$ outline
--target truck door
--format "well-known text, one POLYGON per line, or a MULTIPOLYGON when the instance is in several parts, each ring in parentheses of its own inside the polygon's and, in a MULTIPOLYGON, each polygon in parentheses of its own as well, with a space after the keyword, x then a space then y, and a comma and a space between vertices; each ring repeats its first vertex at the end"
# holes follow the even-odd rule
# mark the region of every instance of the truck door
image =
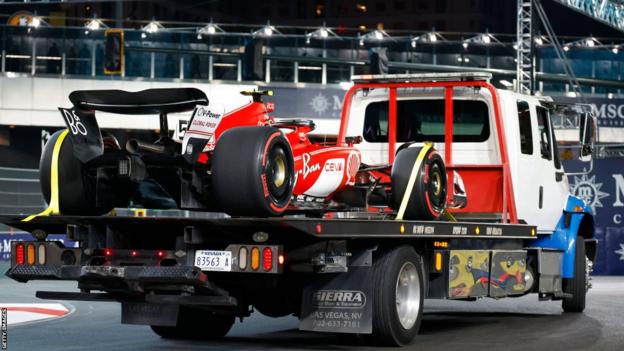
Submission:
POLYGON ((530 178, 531 182, 535 184, 538 197, 536 218, 527 220, 538 226, 538 231, 553 231, 562 214, 569 192, 567 180, 563 173, 557 145, 550 118, 550 111, 545 107, 538 105, 534 105, 537 124, 537 127, 533 133, 534 139, 534 148, 538 151, 534 155, 536 159, 535 165, 535 169, 538 173, 534 177, 530 178))

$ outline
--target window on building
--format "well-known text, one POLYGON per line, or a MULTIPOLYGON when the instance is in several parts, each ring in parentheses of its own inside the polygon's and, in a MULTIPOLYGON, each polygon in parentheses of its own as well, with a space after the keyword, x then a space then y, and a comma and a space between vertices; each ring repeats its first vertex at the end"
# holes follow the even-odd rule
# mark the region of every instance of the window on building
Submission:
MULTIPOLYGON (((420 142, 426 141, 443 142, 445 130, 445 101, 441 99, 426 99, 422 100, 401 100, 397 102, 397 142, 407 142, 411 141, 420 142)), ((454 100, 453 105, 453 117, 454 125, 453 142, 482 142, 487 140, 490 134, 489 117, 487 104, 483 101, 463 100, 454 100)), ((368 142, 388 142, 388 101, 372 102, 366 107, 363 137, 368 142)))
POLYGON ((531 122, 531 118, 529 104, 525 101, 518 101, 517 106, 519 126, 521 152, 524 154, 533 155, 533 143, 531 122))
POLYGON ((540 149, 542 158, 552 160, 552 155, 550 126, 549 115, 548 110, 540 106, 536 106, 538 125, 538 129, 540 137, 540 149))

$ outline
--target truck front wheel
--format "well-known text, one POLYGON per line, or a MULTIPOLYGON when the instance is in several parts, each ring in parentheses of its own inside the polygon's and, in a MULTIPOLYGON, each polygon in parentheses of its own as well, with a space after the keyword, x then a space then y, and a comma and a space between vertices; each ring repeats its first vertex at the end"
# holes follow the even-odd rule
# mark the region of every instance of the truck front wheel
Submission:
POLYGON ((574 276, 571 278, 563 279, 563 292, 573 295, 570 297, 564 298, 562 302, 563 311, 578 313, 583 312, 586 304, 587 282, 587 262, 584 239, 582 236, 578 236, 576 242, 575 249, 574 276))
POLYGON ((411 246, 401 246, 390 250, 382 251, 375 256, 372 269, 373 285, 373 326, 372 335, 366 336, 371 338, 371 343, 386 346, 401 346, 410 343, 418 332, 422 317, 424 291, 422 259, 411 246))
POLYGON ((158 335, 163 338, 170 339, 202 339, 206 340, 219 339, 223 337, 228 333, 235 321, 235 316, 229 315, 218 314, 208 311, 200 309, 193 309, 180 307, 177 324, 176 326, 151 326, 151 329, 158 335))

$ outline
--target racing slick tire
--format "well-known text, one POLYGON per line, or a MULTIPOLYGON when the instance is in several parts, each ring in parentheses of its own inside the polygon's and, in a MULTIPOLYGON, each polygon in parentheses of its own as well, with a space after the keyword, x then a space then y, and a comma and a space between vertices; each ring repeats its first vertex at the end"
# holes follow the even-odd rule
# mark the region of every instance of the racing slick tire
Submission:
POLYGON ((228 333, 235 321, 235 315, 230 315, 218 314, 204 310, 181 307, 179 312, 177 326, 150 326, 154 333, 165 339, 196 339, 211 340, 223 338, 228 333))
POLYGON ((213 190, 219 209, 233 216, 245 216, 268 217, 281 215, 289 205, 295 182, 294 161, 292 151, 288 141, 279 129, 265 126, 257 127, 238 127, 227 130, 220 137, 215 148, 212 163, 212 178, 213 190))
POLYGON ((411 246, 404 245, 388 250, 382 250, 374 254, 371 270, 373 288, 372 335, 361 335, 366 343, 383 346, 402 346, 410 343, 419 331, 422 318, 424 293, 423 260, 411 246))
POLYGON ((584 311, 586 303, 587 282, 585 242, 583 236, 578 236, 576 240, 574 264, 574 274, 573 278, 563 278, 563 289, 564 293, 573 295, 562 299, 562 307, 565 312, 579 313, 584 311))
MULTIPOLYGON (((68 215, 97 215, 109 212, 113 206, 96 207, 96 180, 94 176, 90 176, 82 163, 74 155, 72 139, 66 134, 58 147, 58 165, 52 164, 55 145, 61 134, 65 133, 66 129, 58 131, 51 135, 42 152, 40 160, 40 182, 43 196, 47 203, 50 203, 52 190, 51 185, 51 176, 53 167, 58 167, 58 192, 59 210, 61 214, 68 215)), ((106 148, 110 148, 119 147, 117 142, 112 135, 108 136, 103 134, 104 142, 106 148), (112 139, 107 141, 106 138, 112 139)))
POLYGON ((397 154, 391 171, 391 178, 392 196, 391 205, 396 211, 401 212, 401 206, 404 206, 403 218, 410 220, 435 220, 444 212, 446 206, 447 184, 447 179, 445 165, 439 154, 432 147, 425 150, 421 147, 410 147, 402 150, 397 154), (409 182, 413 182, 411 194, 406 194, 409 182), (417 162, 421 151, 424 153, 421 161, 417 162))

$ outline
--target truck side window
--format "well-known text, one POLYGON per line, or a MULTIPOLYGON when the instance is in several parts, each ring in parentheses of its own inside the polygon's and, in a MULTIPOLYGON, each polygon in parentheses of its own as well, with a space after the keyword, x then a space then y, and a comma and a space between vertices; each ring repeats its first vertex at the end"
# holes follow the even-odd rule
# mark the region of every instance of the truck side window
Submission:
MULTIPOLYGON (((426 141, 443 142, 445 130, 445 101, 441 99, 420 99, 416 100, 397 100, 397 142, 422 142, 426 141)), ((488 106, 485 102, 477 100, 454 100, 453 105, 454 116, 453 117, 454 125, 453 142, 483 142, 489 139, 490 132, 488 106)), ((365 111, 363 136, 366 141, 372 143, 388 142, 388 101, 379 101, 368 104, 365 111)))
POLYGON ((531 118, 529 104, 525 101, 518 101, 517 104, 518 117, 520 137, 521 152, 524 154, 533 155, 533 143, 531 122, 531 118))
POLYGON ((540 106, 536 106, 538 125, 538 129, 540 136, 540 144, 541 156, 545 159, 552 160, 551 143, 551 135, 549 115, 548 110, 540 106))

